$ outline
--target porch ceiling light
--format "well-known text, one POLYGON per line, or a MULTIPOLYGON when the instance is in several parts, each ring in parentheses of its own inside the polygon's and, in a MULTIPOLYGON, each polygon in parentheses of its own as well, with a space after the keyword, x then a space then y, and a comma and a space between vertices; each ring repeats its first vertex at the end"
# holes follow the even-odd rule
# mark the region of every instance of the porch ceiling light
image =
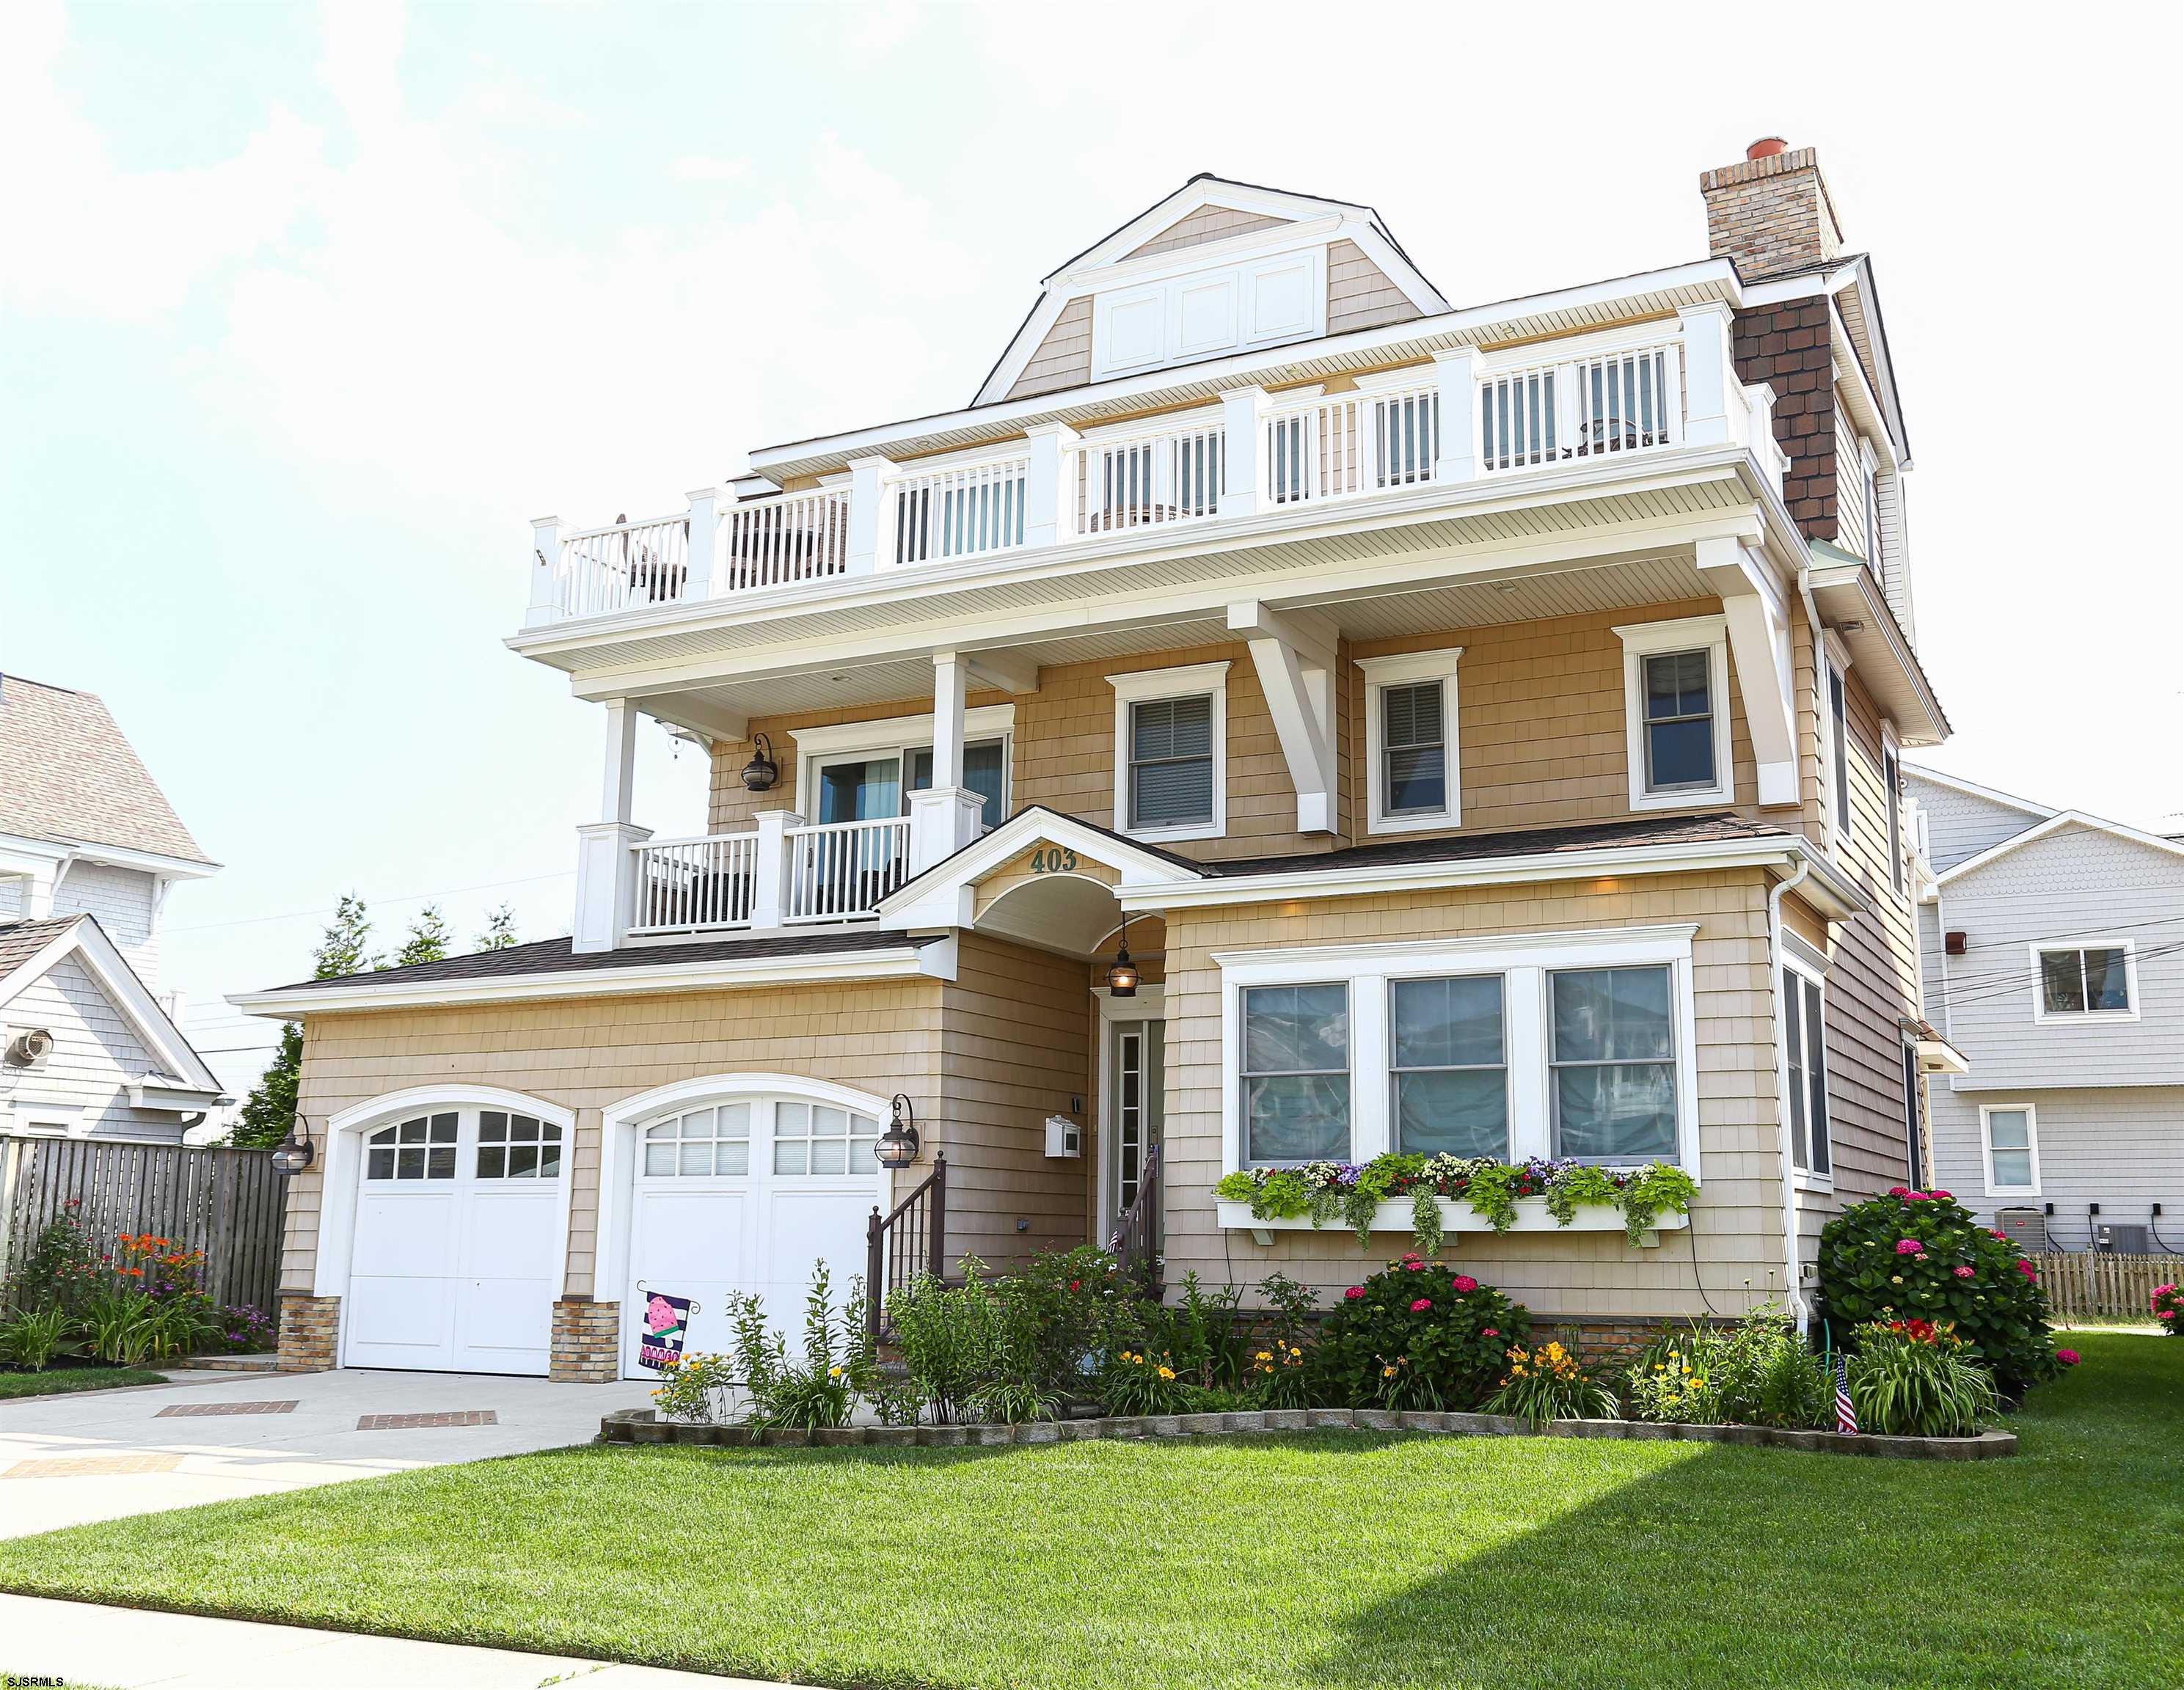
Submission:
POLYGON ((767 736, 762 732, 755 737, 754 756, 741 771, 741 779, 747 790, 756 793, 771 790, 778 778, 778 766, 772 755, 771 744, 767 736))
POLYGON ((272 1153, 271 1163, 276 1173, 284 1176, 292 1176, 306 1170, 314 1163, 315 1153, 302 1115, 292 1117, 289 1134, 272 1153))
POLYGON ((878 1140, 874 1150, 880 1166, 894 1170, 909 1166, 915 1161, 919 1151, 919 1136, 914 1124, 914 1111, 906 1094, 898 1093, 893 1098, 891 1124, 878 1140))
POLYGON ((1126 924, 1115 959, 1107 970, 1106 980, 1111 997, 1128 998, 1136 996, 1139 976, 1139 969, 1130 957, 1127 944, 1127 927, 1126 924))

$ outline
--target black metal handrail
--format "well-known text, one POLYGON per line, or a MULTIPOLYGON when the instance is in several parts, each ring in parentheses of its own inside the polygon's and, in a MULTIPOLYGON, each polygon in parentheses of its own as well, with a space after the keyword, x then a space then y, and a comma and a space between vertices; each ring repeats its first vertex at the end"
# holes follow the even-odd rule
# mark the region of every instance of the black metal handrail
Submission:
POLYGON ((944 1154, 936 1154, 932 1173, 884 1215, 876 1204, 868 1220, 866 1260, 866 1329, 876 1340, 882 1332, 885 1297, 889 1290, 905 1286, 920 1271, 941 1278, 944 1259, 945 1202, 947 1165, 944 1154))
POLYGON ((1159 1195, 1162 1146, 1157 1142, 1148 1148, 1134 1199, 1122 1215, 1110 1241, 1118 1265, 1127 1275, 1144 1267, 1149 1287, 1156 1297, 1160 1292, 1162 1266, 1158 1237, 1159 1195))

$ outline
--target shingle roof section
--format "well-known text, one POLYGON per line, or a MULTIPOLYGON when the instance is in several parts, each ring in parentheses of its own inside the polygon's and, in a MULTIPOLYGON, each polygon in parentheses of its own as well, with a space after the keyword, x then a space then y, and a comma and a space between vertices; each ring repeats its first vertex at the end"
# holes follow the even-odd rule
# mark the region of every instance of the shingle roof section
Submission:
POLYGON ((202 862, 208 860, 98 696, 10 675, 0 676, 0 832, 69 844, 103 845, 202 862))
POLYGON ((80 914, 63 917, 0 922, 0 978, 3 978, 36 955, 60 934, 86 918, 80 914))
POLYGON ((1748 839, 1792 837, 1786 829, 1753 823, 1727 812, 1702 815, 1481 834, 1409 838, 1312 854, 1299 854, 1208 863, 1201 865, 1212 877, 1226 878, 1532 855, 1561 855, 1602 848, 1708 844, 1748 839))
POLYGON ((632 945, 606 952, 576 953, 566 937, 397 968, 295 982, 273 990, 316 991, 323 988, 525 977, 539 975, 893 950, 912 951, 934 941, 938 935, 912 937, 899 931, 855 926, 841 928, 660 945, 632 945))

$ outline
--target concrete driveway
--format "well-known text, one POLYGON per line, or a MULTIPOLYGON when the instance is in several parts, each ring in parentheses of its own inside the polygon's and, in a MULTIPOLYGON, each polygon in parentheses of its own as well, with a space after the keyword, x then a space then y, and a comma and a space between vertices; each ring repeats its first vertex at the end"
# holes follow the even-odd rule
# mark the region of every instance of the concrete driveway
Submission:
POLYGON ((591 1441, 605 1411, 646 1404, 649 1388, 639 1381, 593 1387, 552 1383, 542 1379, 415 1372, 340 1371, 304 1375, 209 1373, 173 1374, 170 1385, 0 1403, 0 1536, 21 1536, 74 1524, 591 1441), (393 1424, 362 1426, 373 1417, 392 1417, 393 1424), (232 1409, 242 1404, 293 1405, 232 1409))

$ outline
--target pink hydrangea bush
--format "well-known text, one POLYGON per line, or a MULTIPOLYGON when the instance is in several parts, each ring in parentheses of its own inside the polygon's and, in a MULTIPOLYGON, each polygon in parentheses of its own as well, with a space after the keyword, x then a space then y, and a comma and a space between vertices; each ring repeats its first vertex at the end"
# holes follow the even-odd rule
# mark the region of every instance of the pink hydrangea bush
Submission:
POLYGON ((1326 1405, 1463 1409, 1474 1407, 1493 1390, 1505 1370, 1508 1348, 1525 1342, 1529 1331, 1529 1312, 1489 1285, 1413 1253, 1390 1261, 1382 1271, 1345 1292, 1323 1326, 1312 1357, 1314 1399, 1326 1405))

